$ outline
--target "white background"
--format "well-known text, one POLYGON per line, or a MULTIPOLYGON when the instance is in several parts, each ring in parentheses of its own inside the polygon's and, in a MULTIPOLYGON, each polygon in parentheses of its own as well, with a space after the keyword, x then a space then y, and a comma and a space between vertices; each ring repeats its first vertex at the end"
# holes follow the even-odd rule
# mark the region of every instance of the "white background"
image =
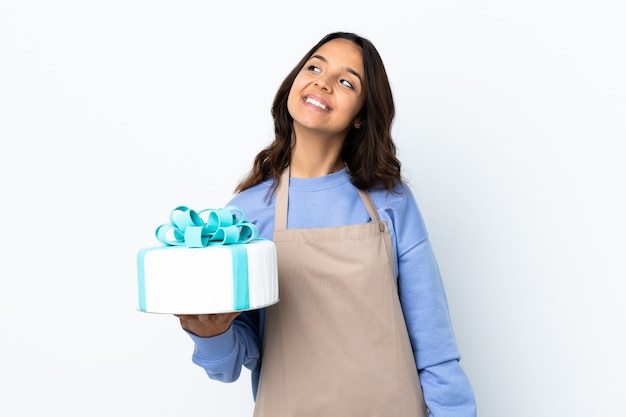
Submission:
POLYGON ((252 405, 248 371, 233 385, 211 381, 191 362, 192 344, 172 316, 136 312, 136 250, 157 244, 152 232, 181 203, 197 209, 222 206, 256 154, 273 137, 269 110, 278 85, 304 53, 326 33, 337 30, 354 31, 372 40, 385 60, 398 107, 394 132, 403 166, 424 214, 441 267, 464 366, 472 382, 482 417, 623 415, 625 360, 626 231, 625 164, 626 115, 625 8, 620 1, 499 0, 418 2, 390 1, 247 2, 171 1, 0 1, 0 209, 2 237, 0 272, 0 416, 250 416, 252 405))

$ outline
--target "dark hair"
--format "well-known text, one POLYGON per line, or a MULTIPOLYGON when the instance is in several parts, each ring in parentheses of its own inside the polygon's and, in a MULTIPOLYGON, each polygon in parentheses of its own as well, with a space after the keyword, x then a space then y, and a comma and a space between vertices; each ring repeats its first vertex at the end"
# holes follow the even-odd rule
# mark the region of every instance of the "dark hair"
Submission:
POLYGON ((343 32, 334 32, 325 36, 305 55, 284 80, 276 93, 271 112, 274 122, 275 139, 271 144, 257 154, 251 170, 234 191, 240 192, 273 177, 275 187, 282 172, 289 164, 291 156, 293 129, 293 119, 289 113, 287 105, 289 93, 295 78, 306 63, 321 46, 330 41, 338 38, 350 40, 362 48, 366 96, 363 106, 358 116, 361 124, 359 129, 352 127, 345 140, 340 155, 347 166, 351 181, 355 186, 362 189, 375 188, 383 188, 391 191, 396 184, 401 181, 401 164, 396 155, 396 147, 391 136, 391 127, 395 113, 395 107, 392 92, 383 62, 377 50, 370 41, 353 33, 343 32))

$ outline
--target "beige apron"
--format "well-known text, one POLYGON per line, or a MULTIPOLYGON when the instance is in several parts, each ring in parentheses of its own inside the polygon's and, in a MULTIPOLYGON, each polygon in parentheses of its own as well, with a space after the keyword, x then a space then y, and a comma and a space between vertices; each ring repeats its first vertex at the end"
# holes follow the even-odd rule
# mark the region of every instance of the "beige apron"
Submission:
POLYGON ((281 177, 276 196, 274 239, 278 253, 280 301, 267 309, 261 372, 254 413, 255 417, 420 417, 427 415, 415 363, 399 301, 392 245, 386 222, 381 221, 369 193, 358 190, 373 222, 354 225, 312 229, 287 229, 289 168, 281 177))

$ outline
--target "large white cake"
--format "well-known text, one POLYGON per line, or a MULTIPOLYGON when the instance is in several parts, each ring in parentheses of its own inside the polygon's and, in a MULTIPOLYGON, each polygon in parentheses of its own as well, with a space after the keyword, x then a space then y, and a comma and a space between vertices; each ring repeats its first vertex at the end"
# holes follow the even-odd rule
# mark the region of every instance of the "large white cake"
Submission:
POLYGON ((276 248, 272 240, 258 239, 256 226, 244 219, 243 211, 232 205, 222 209, 207 209, 196 212, 185 206, 178 206, 170 214, 170 222, 156 228, 156 237, 164 246, 140 249, 137 255, 138 279, 138 309, 143 312, 181 314, 207 314, 247 310, 265 307, 278 302, 278 282, 276 248))
POLYGON ((138 276, 138 309, 143 312, 181 314, 205 314, 249 310, 268 306, 278 301, 278 282, 275 244, 269 240, 254 240, 248 243, 194 248, 182 246, 164 246, 140 249, 137 256, 138 276))

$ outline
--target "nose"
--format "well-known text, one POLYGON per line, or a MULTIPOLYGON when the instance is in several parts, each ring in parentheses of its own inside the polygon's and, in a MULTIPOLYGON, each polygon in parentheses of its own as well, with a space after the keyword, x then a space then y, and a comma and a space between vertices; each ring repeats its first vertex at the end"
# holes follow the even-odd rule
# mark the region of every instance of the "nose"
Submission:
POLYGON ((315 82, 315 86, 319 88, 328 92, 330 92, 331 89, 330 84, 324 77, 319 77, 315 82))

